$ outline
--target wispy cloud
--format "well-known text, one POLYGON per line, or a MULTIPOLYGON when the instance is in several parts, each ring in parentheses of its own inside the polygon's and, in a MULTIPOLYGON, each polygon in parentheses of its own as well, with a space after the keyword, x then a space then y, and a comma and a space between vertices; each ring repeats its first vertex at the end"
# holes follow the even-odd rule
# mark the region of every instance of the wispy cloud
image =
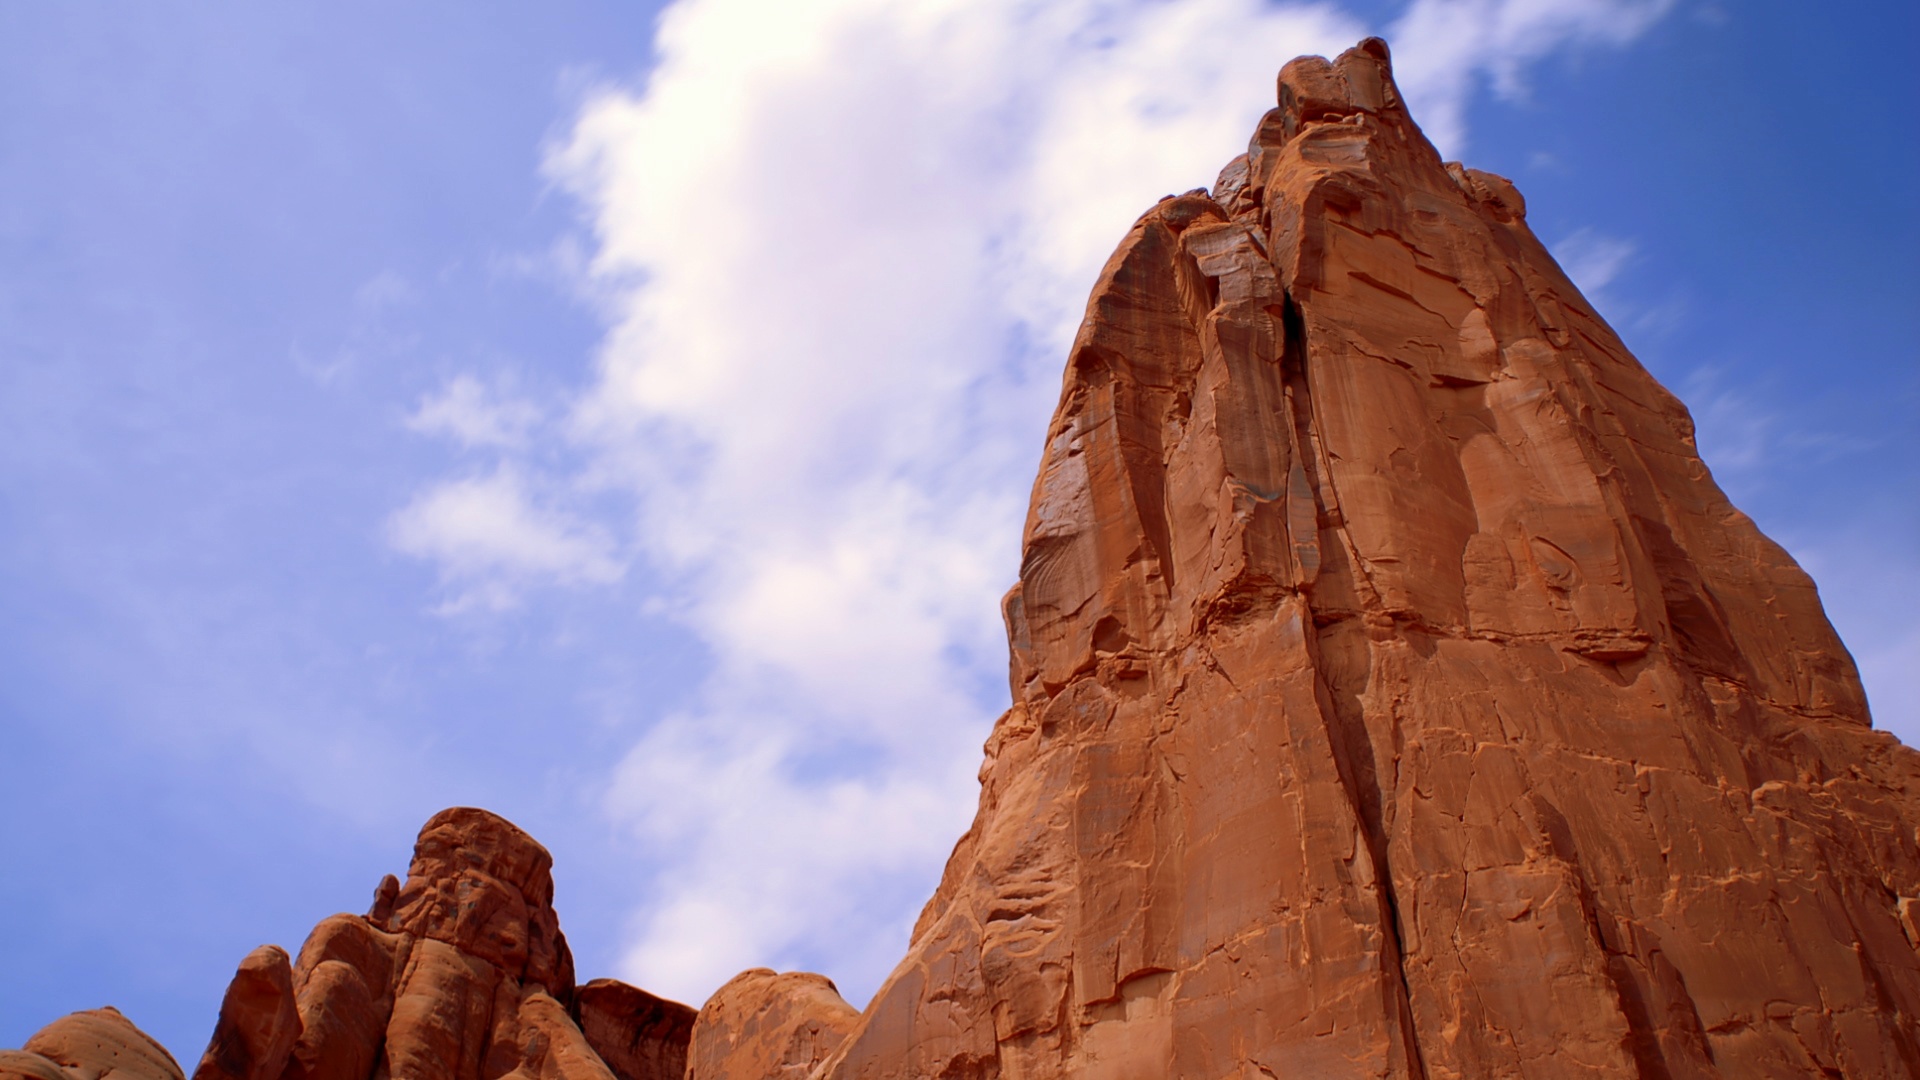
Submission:
POLYGON ((361 285, 355 292, 355 305, 357 312, 363 316, 368 316, 416 302, 418 298, 417 290, 405 276, 394 270, 388 269, 378 273, 361 285))
MULTIPOLYGON (((831 0, 803 5, 736 0, 680 0, 660 16, 656 67, 643 84, 593 90, 547 160, 548 176, 579 203, 589 238, 583 286, 608 320, 595 382, 581 393, 568 430, 594 458, 584 482, 631 493, 634 522, 600 526, 561 517, 511 469, 429 491, 394 520, 395 544, 440 563, 454 581, 596 580, 616 573, 611 535, 630 536, 670 593, 656 599, 708 647, 713 669, 691 708, 656 721, 610 778, 605 809, 651 852, 624 973, 654 989, 696 1001, 743 965, 825 966, 855 1000, 872 990, 903 948, 908 925, 973 808, 979 742, 1005 699, 1005 652, 996 601, 1016 572, 1018 528, 1066 346, 1099 266, 1132 219, 1159 196, 1209 184, 1272 101, 1274 71, 1288 57, 1349 47, 1367 27, 1334 4, 1274 5, 1257 0, 1071 0, 1039 6, 1014 0, 831 0)), ((1579 3, 1576 18, 1537 3, 1415 2, 1394 41, 1409 93, 1457 144, 1475 71, 1516 87, 1520 66, 1570 42, 1625 40, 1663 7, 1643 2, 1579 3)), ((424 426, 502 448, 476 390, 447 390, 424 426)))
POLYGON ((1920 595, 1920 549, 1913 543, 1918 516, 1908 507, 1879 520, 1867 519, 1860 528, 1842 533, 1833 531, 1780 538, 1819 584, 1828 615, 1852 651, 1870 695, 1870 707, 1876 727, 1893 733, 1909 746, 1920 747, 1920 630, 1912 619, 1912 598, 1920 595))
POLYGON ((530 402, 509 396, 489 387, 471 374, 460 374, 448 381, 438 392, 423 399, 406 421, 409 428, 420 433, 448 437, 469 448, 490 447, 513 449, 526 445, 530 433, 541 417, 539 408, 530 402))
POLYGON ((1760 495, 1783 465, 1805 466, 1873 450, 1874 442, 1818 423, 1791 410, 1783 390, 1735 364, 1702 364, 1691 371, 1682 383, 1681 394, 1693 416, 1701 455, 1736 502, 1760 495))
POLYGON ((530 585, 606 583, 620 579, 624 570, 604 529, 534 500, 517 470, 504 466, 491 473, 443 483, 424 491, 392 517, 388 526, 390 542, 400 552, 437 563, 453 595, 442 609, 454 613, 475 608, 504 609, 515 605, 522 590, 530 585))
POLYGON ((1554 254, 1568 275, 1590 299, 1596 301, 1633 260, 1637 252, 1637 246, 1633 241, 1608 235, 1591 228, 1581 228, 1553 246, 1554 254))
POLYGON ((332 386, 347 377, 370 358, 393 356, 413 347, 419 335, 399 325, 400 314, 420 301, 419 291, 407 277, 392 269, 383 269, 356 287, 350 304, 344 339, 336 346, 325 350, 321 356, 296 342, 289 352, 296 369, 319 386, 332 386))
POLYGON ((1730 384, 1728 368, 1703 364, 1688 375, 1683 388, 1694 420, 1701 453, 1725 485, 1737 491, 1746 475, 1765 464, 1783 417, 1761 399, 1730 384))
POLYGON ((1466 152, 1466 110, 1478 85, 1489 84, 1497 95, 1510 100, 1526 97, 1528 68, 1568 48, 1618 46, 1633 41, 1672 10, 1678 0, 1415 0, 1389 30, 1389 40, 1395 44, 1396 73, 1423 128, 1444 155, 1459 156, 1466 152))

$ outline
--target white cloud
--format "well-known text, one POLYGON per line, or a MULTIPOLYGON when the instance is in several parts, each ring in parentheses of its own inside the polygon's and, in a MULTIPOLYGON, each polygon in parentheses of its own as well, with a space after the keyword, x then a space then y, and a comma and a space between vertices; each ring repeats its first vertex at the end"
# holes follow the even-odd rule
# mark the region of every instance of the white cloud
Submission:
MULTIPOLYGON (((872 990, 904 947, 906 929, 973 808, 979 742, 1004 699, 1005 654, 996 601, 1015 574, 1019 526, 1069 337, 1099 266, 1135 216, 1161 195, 1209 184, 1272 103, 1275 70, 1297 53, 1335 53, 1365 34, 1364 24, 1331 5, 1274 6, 1257 0, 1067 1, 1038 5, 1012 0, 827 0, 803 5, 732 0, 680 0, 660 17, 657 67, 643 85, 593 92, 548 162, 550 177, 579 201, 591 234, 590 287, 611 313, 596 382, 578 406, 574 435, 599 453, 591 482, 625 487, 639 501, 636 541, 673 590, 667 604, 710 649, 715 667, 694 708, 657 722, 615 772, 605 805, 652 853, 624 976, 694 1002, 743 965, 824 966, 856 1002, 872 990)), ((1555 17, 1545 4, 1418 3, 1395 48, 1415 61, 1406 87, 1458 142, 1469 79, 1455 79, 1442 61, 1516 82, 1519 65, 1571 40, 1617 40, 1658 4, 1576 3, 1580 18, 1555 17)), ((420 542, 419 551, 449 561, 456 547, 420 542)))
POLYGON ((444 580, 457 591, 445 610, 456 611, 480 607, 498 609, 512 607, 524 586, 543 582, 559 584, 606 583, 620 579, 623 569, 604 530, 532 500, 518 471, 504 466, 490 474, 443 483, 420 494, 391 518, 387 528, 391 544, 400 552, 439 563, 444 580))
POLYGON ((452 438, 467 447, 492 447, 515 448, 525 445, 529 432, 540 419, 540 410, 529 402, 500 395, 471 375, 461 374, 450 380, 438 393, 424 399, 406 421, 408 427, 417 432, 452 438))
POLYGON ((1463 156, 1466 145, 1466 110, 1476 87, 1486 80, 1502 98, 1524 98, 1526 68, 1568 47, 1617 46, 1633 41, 1674 7, 1676 0, 1414 0, 1386 35, 1394 46, 1396 77, 1406 91, 1414 115, 1435 145, 1448 157, 1463 156))
POLYGON ((1591 228, 1581 228, 1554 245, 1554 254, 1567 274, 1588 298, 1597 303, 1604 292, 1634 258, 1638 247, 1633 241, 1608 235, 1591 228))

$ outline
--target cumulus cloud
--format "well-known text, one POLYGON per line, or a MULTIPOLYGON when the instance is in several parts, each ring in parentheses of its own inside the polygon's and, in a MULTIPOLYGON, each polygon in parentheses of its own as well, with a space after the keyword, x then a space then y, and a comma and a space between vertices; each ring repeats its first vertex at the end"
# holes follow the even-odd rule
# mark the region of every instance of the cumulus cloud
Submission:
POLYGON ((1065 345, 1097 268, 1136 214, 1160 195, 1209 184, 1270 102, 1276 57, 1346 47, 1364 27, 1328 8, 1275 9, 1250 0, 1144 5, 844 2, 799 6, 697 1, 668 9, 659 32, 661 63, 644 88, 595 95, 549 168, 590 214, 600 281, 633 281, 580 419, 642 503, 641 542, 681 584, 679 609, 719 660, 700 709, 658 722, 619 771, 608 804, 664 860, 626 965, 634 979, 698 1000, 741 965, 826 964, 854 997, 870 991, 902 949, 907 926, 971 811, 979 744, 1006 694, 997 598, 1015 574, 1019 525, 1065 345))
POLYGON ((620 578, 623 568, 604 529, 534 501, 517 469, 503 467, 489 474, 445 482, 423 492, 389 520, 389 540, 398 551, 440 564, 444 580, 456 591, 445 610, 458 611, 478 607, 502 609, 514 606, 522 587, 540 583, 571 584, 606 583, 620 578))
MULTIPOLYGON (((823 968, 858 1002, 901 954, 909 925, 972 810, 979 743, 1007 694, 997 598, 1016 572, 1018 531, 1066 346, 1100 264, 1136 215, 1161 195, 1209 184, 1272 101, 1274 70, 1288 57, 1349 47, 1368 27, 1333 4, 1274 5, 1260 0, 1067 1, 679 0, 659 17, 655 67, 641 84, 592 91, 546 161, 549 178, 578 202, 589 237, 586 287, 609 317, 595 381, 579 395, 571 432, 595 461, 584 482, 632 494, 631 538, 670 592, 657 600, 708 647, 713 669, 690 709, 654 721, 609 780, 604 807, 649 853, 623 975, 694 1002, 739 968, 754 964, 823 968)), ((1621 41, 1663 9, 1659 3, 1415 0, 1394 35, 1409 95, 1454 145, 1477 74, 1514 93, 1522 65, 1572 41, 1621 41)), ((393 541, 467 581, 604 581, 618 574, 608 530, 562 517, 509 469, 431 490, 395 517, 393 541)), ((427 429, 493 433, 451 389, 427 429)))

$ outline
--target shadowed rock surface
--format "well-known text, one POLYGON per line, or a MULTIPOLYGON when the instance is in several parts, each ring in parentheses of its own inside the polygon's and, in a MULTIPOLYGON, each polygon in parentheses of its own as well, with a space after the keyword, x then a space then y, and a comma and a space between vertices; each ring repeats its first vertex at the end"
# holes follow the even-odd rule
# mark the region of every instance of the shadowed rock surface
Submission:
POLYGON ((617 1080, 653 1080, 664 1077, 677 1080, 685 1075, 687 1055, 697 1011, 680 1003, 664 999, 616 980, 599 978, 576 989, 574 1010, 581 1030, 617 1080))
MULTIPOLYGON (((406 883, 383 881, 370 914, 324 920, 295 958, 269 945, 242 961, 195 1079, 612 1078, 623 1080, 990 1080, 1306 1077, 1480 1078, 1916 1077, 1920 1068, 1920 756, 1871 726, 1858 676, 1804 573, 1725 499, 1698 456, 1687 411, 1640 366, 1527 228, 1523 199, 1505 179, 1442 161, 1409 119, 1378 40, 1333 60, 1297 59, 1280 73, 1277 105, 1213 189, 1165 199, 1136 222, 1100 275, 1073 350, 1031 501, 1019 581, 1005 598, 1014 702, 987 742, 979 810, 891 978, 861 1014, 823 976, 753 969, 726 983, 699 1013, 604 979, 576 989, 543 847, 485 810, 449 809, 423 829, 406 883)), ((0 1078, 180 1080, 173 1059, 110 1009, 61 1019, 0 1060, 0 1078)))

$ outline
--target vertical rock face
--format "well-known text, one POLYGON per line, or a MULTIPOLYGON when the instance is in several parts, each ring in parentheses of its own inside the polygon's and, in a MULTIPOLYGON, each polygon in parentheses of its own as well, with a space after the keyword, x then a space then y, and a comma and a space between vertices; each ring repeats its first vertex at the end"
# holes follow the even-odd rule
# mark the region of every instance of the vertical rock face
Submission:
POLYGON ((1695 1077, 1920 1075, 1920 757, 1871 727, 1859 681, 1804 572, 1727 502, 1699 459, 1687 411, 1637 363, 1527 228, 1523 200, 1505 179, 1442 162, 1408 117, 1376 40, 1337 59, 1298 59, 1280 74, 1279 103, 1214 188, 1163 201, 1138 221, 1102 272, 1074 347, 1026 525, 1021 579, 1006 598, 1014 703, 988 741, 979 817, 957 848, 901 964, 823 1074, 836 1077, 1695 1077))

